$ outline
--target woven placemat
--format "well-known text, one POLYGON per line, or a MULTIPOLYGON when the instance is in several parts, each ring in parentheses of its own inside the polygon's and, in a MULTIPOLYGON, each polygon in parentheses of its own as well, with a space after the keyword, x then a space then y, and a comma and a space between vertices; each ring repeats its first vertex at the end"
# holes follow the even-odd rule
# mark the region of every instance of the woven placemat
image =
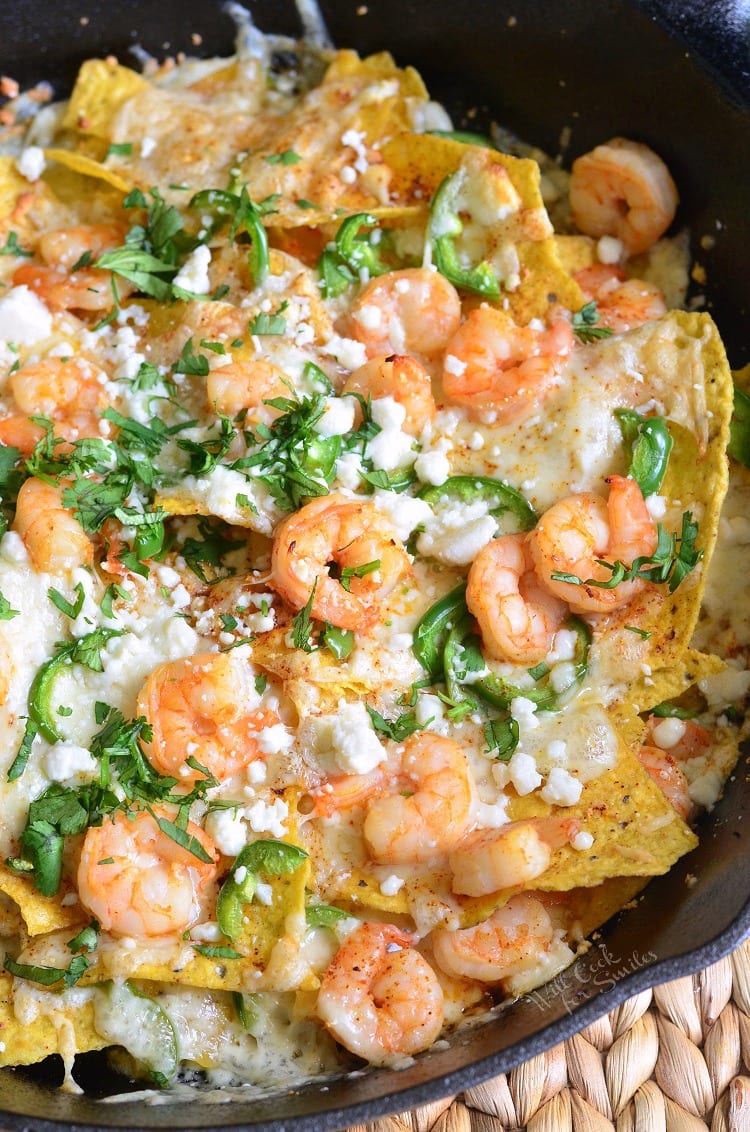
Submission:
POLYGON ((609 1132, 750 1132, 750 940, 732 954, 691 977, 682 978, 641 993, 553 1049, 484 1084, 443 1101, 370 1124, 353 1126, 348 1132, 609 1132))

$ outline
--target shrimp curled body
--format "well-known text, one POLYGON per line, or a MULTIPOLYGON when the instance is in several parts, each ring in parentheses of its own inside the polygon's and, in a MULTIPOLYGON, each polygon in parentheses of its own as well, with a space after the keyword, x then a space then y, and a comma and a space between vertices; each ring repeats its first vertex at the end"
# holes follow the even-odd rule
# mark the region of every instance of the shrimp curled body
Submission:
POLYGON ((439 355, 460 324, 461 306, 458 292, 443 275, 425 268, 411 268, 382 274, 365 285, 352 306, 350 318, 350 334, 365 346, 369 358, 385 355, 410 355, 431 360, 439 355))
POLYGON ((466 598, 468 608, 478 621, 485 649, 494 659, 534 665, 544 659, 551 649, 554 636, 568 614, 567 604, 548 592, 534 571, 534 565, 523 534, 510 534, 491 541, 479 553, 469 569, 466 598))
POLYGON ((620 239, 631 256, 646 251, 661 237, 673 220, 679 198, 674 182, 665 163, 647 146, 622 138, 614 138, 577 159, 573 164, 570 185, 570 201, 574 222, 582 232, 593 237, 611 235, 620 239))
POLYGON ((467 758, 458 743, 450 739, 422 732, 410 738, 404 746, 397 791, 376 799, 368 809, 363 828, 365 841, 374 860, 384 864, 404 864, 427 861, 449 851, 460 839, 468 828, 472 819, 475 795, 473 779, 467 758))
POLYGON ((395 534, 388 534, 386 519, 374 504, 334 493, 308 503, 282 523, 276 531, 273 544, 271 583, 294 608, 302 609, 315 588, 311 616, 348 630, 366 630, 379 620, 381 604, 387 596, 410 571, 410 562, 405 549, 395 534), (332 563, 340 573, 343 582, 331 574, 332 563), (359 577, 357 572, 360 567, 368 567, 359 577))
POLYGON ((12 526, 23 541, 35 571, 61 574, 80 566, 88 565, 93 559, 93 546, 78 520, 62 503, 62 489, 32 477, 24 482, 18 494, 15 517, 12 526))
POLYGON ((257 699, 249 669, 235 664, 228 653, 210 653, 164 663, 152 670, 138 696, 137 711, 149 721, 152 729, 152 740, 143 744, 148 759, 162 774, 178 776, 181 781, 192 782, 206 778, 204 773, 184 761, 190 754, 216 778, 222 781, 239 771, 260 756, 258 732, 279 722, 274 712, 247 707, 257 699))
POLYGON ((555 573, 576 575, 584 583, 588 580, 609 581, 613 574, 597 560, 619 561, 630 567, 637 557, 652 555, 657 546, 657 531, 638 484, 633 480, 613 475, 609 480, 610 493, 607 501, 592 492, 567 497, 554 504, 542 517, 528 539, 537 572, 544 586, 554 595, 567 603, 574 613, 609 612, 628 604, 647 584, 641 579, 621 582, 611 589, 572 583, 553 577, 555 573))
POLYGON ((431 1045, 438 1038, 443 1022, 443 994, 435 972, 421 954, 411 947, 413 937, 392 926, 378 923, 364 923, 345 940, 323 978, 317 1001, 317 1015, 338 1041, 351 1052, 376 1065, 393 1065, 431 1045))
POLYGON ((481 896, 518 885, 525 885, 546 871, 550 863, 553 849, 565 844, 580 831, 580 823, 574 819, 544 818, 512 822, 497 829, 485 829, 469 834, 450 855, 449 861, 453 876, 452 888, 455 893, 472 896, 481 896))
POLYGON ((405 355, 393 355, 374 358, 355 370, 347 380, 341 391, 341 396, 356 394, 374 400, 390 397, 406 409, 406 417, 402 429, 411 435, 418 436, 435 415, 436 407, 433 395, 430 375, 415 359, 405 355))
POLYGON ((574 277, 587 301, 596 301, 600 324, 618 333, 633 329, 663 316, 667 311, 663 293, 655 284, 634 278, 626 279, 624 271, 616 266, 597 263, 578 271, 574 277))
POLYGON ((443 388, 448 401, 479 411, 493 411, 497 423, 508 424, 522 420, 536 410, 558 381, 560 366, 573 347, 573 335, 570 325, 562 319, 544 331, 517 326, 506 312, 483 304, 472 312, 447 344, 443 365, 443 388))
MULTIPOLYGON (((451 976, 495 984, 527 973, 544 966, 545 961, 562 948, 548 912, 540 900, 525 894, 514 897, 485 920, 473 927, 451 931, 440 929, 433 934, 433 952, 438 966, 451 976)), ((573 954, 565 947, 571 959, 573 954)))
POLYGON ((204 861, 169 837, 159 826, 156 819, 165 815, 155 810, 155 815, 142 811, 134 815, 118 812, 98 827, 90 827, 85 835, 77 877, 79 898, 85 909, 98 920, 105 931, 138 939, 170 934, 183 930, 194 922, 200 914, 200 896, 216 876, 217 853, 209 836, 198 826, 189 821, 186 832, 199 842, 210 860, 204 861))

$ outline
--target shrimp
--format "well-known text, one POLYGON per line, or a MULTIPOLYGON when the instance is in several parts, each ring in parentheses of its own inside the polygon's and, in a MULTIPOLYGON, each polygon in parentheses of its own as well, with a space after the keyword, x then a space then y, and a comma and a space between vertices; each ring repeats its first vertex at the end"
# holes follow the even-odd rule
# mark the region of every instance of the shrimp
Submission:
POLYGON ((467 757, 456 741, 433 734, 422 733, 412 736, 404 745, 399 774, 398 791, 377 799, 369 807, 364 821, 363 834, 371 856, 376 862, 384 864, 408 864, 428 861, 451 850, 467 830, 472 820, 475 801, 475 787, 467 757))
POLYGON ((560 945, 560 935, 541 901, 530 895, 523 894, 514 897, 484 921, 472 927, 452 931, 437 929, 432 936, 433 954, 439 967, 451 976, 488 983, 498 983, 542 966, 560 945))
MULTIPOLYGON (((14 272, 13 285, 27 285, 51 310, 72 310, 97 311, 111 306, 114 300, 112 288, 112 275, 109 271, 87 266, 106 251, 115 248, 123 242, 124 229, 118 224, 80 225, 48 232, 40 238, 38 251, 44 263, 24 263, 14 272), (73 270, 79 262, 85 259, 85 263, 77 270, 73 270)), ((136 289, 135 285, 118 275, 117 286, 118 299, 122 299, 136 289)))
POLYGON ((587 301, 596 301, 600 324, 618 333, 632 329, 659 318, 666 314, 667 308, 662 291, 655 285, 639 279, 626 279, 623 270, 613 265, 595 264, 576 273, 574 277, 587 301))
POLYGON ((573 348, 573 333, 569 322, 558 320, 545 331, 517 326, 506 312, 484 304, 473 310, 447 344, 443 361, 443 390, 448 401, 477 410, 493 410, 497 423, 508 424, 522 420, 536 410, 558 381, 561 364, 573 348))
POLYGON ((569 843, 580 830, 580 823, 575 819, 546 818, 516 821, 498 828, 475 831, 462 840, 449 856, 449 862, 453 875, 452 888, 455 893, 470 896, 485 896, 505 888, 526 884, 546 871, 550 863, 553 850, 569 843))
POLYGON ((245 411, 248 424, 270 424, 281 412, 265 402, 274 398, 290 396, 290 384, 282 370, 268 361, 259 358, 244 362, 236 362, 211 370, 206 380, 206 392, 209 403, 217 413, 233 418, 245 411))
POLYGON ((672 717, 662 718, 651 715, 647 721, 646 736, 647 742, 669 753, 674 758, 680 762, 704 755, 713 744, 714 738, 712 729, 692 720, 683 720, 672 717))
POLYGON ((368 922, 363 924, 346 938, 323 977, 316 1005, 317 1015, 334 1037, 348 1050, 372 1064, 393 1065, 429 1047, 439 1036, 443 1022, 443 993, 436 974, 425 958, 411 946, 416 938, 392 925, 368 922))
POLYGON ((386 519, 374 504, 335 493, 312 501, 281 523, 274 536, 270 584, 296 609, 305 608, 314 589, 311 616, 342 628, 353 630, 367 629, 377 622, 381 603, 410 570, 410 562, 405 549, 394 533, 390 532, 386 519), (339 581, 329 572, 332 562, 343 579, 339 581))
POLYGON ((430 375, 415 359, 406 355, 393 354, 373 358, 353 372, 342 388, 340 396, 356 393, 374 400, 391 397, 406 409, 406 417, 402 427, 404 431, 416 437, 435 416, 436 408, 430 375))
POLYGON ((349 327, 351 335, 365 345, 369 359, 396 354, 435 360, 460 326, 461 306, 458 292, 444 276, 428 268, 411 268, 386 273, 370 281, 360 292, 351 308, 349 327))
POLYGON ((612 572, 599 564, 598 560, 620 561, 629 567, 637 557, 652 555, 657 546, 657 531, 638 484, 633 480, 618 476, 608 478, 610 489, 608 501, 593 493, 583 493, 563 498, 548 510, 527 538, 537 573, 543 584, 555 597, 567 602, 573 613, 610 612, 629 603, 647 584, 641 579, 621 582, 612 589, 576 584, 554 579, 551 575, 557 572, 575 575, 583 580, 609 581, 612 572))
POLYGON ((666 165, 648 146, 622 138, 615 138, 580 157, 573 163, 570 182, 570 203, 574 222, 581 231, 592 237, 610 235, 619 238, 631 256, 647 250, 662 236, 674 219, 679 199, 677 189, 666 165))
POLYGON ((8 383, 14 399, 23 416, 14 415, 0 422, 0 443, 12 444, 28 455, 44 434, 44 429, 28 418, 37 414, 51 418, 55 425, 55 433, 71 441, 83 437, 99 436, 98 424, 101 413, 110 403, 104 388, 107 375, 83 357, 49 357, 38 362, 24 366, 11 375, 8 383))
POLYGON ((93 556, 93 547, 82 526, 72 513, 62 502, 62 488, 32 477, 24 482, 18 494, 15 517, 11 527, 22 539, 35 571, 60 574, 91 563, 93 556))
POLYGON ((683 820, 687 821, 693 809, 693 803, 690 797, 687 778, 674 757, 668 752, 657 746, 643 745, 638 752, 638 758, 644 768, 662 792, 667 800, 683 820))
POLYGON ((466 593, 467 606, 478 621, 485 649, 494 659, 529 665, 538 664, 550 652, 554 636, 567 616, 568 605, 551 594, 536 575, 533 561, 524 534, 512 534, 503 536, 486 544, 476 557, 469 570, 466 593))
POLYGON ((84 839, 77 875, 78 894, 82 905, 106 931, 139 939, 181 932, 199 918, 201 898, 217 874, 218 853, 209 835, 191 821, 184 831, 200 844, 208 860, 203 859, 168 836, 157 823, 159 819, 170 819, 166 810, 155 808, 153 814, 143 811, 133 814, 118 812, 104 820, 101 826, 89 828, 84 839))
POLYGON ((194 782, 206 778, 204 773, 185 762, 190 755, 218 780, 225 780, 262 755, 258 733, 280 721, 275 712, 253 706, 258 700, 249 670, 236 662, 226 653, 208 653, 163 663, 151 672, 138 696, 136 711, 147 719, 152 729, 152 739, 142 745, 147 757, 160 773, 174 776, 185 782, 194 782))

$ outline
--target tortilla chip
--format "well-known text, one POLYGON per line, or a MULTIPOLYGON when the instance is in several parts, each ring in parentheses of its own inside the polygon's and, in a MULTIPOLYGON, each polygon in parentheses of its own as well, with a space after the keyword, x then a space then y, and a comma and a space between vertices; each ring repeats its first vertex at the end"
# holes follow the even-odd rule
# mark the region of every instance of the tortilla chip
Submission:
POLYGON ((88 59, 80 68, 62 123, 64 128, 110 140, 111 136, 110 128, 113 118, 122 105, 144 89, 150 88, 151 84, 136 72, 115 62, 98 59, 88 59))
POLYGON ((582 235, 563 235, 555 234, 554 239, 555 247, 562 267, 571 276, 577 272, 597 262, 595 247, 596 242, 592 238, 582 235))
POLYGON ((55 897, 46 897, 36 890, 31 879, 13 873, 0 863, 0 891, 12 900, 17 906, 30 936, 37 936, 81 923, 84 918, 79 905, 65 906, 62 903, 64 892, 55 897))
POLYGON ((10 157, 0 157, 0 243, 5 243, 11 231, 15 233, 19 244, 26 249, 34 246, 40 232, 45 229, 64 225, 70 222, 69 213, 58 198, 49 182, 48 172, 39 180, 31 184, 18 173, 14 159, 10 157))
POLYGON ((121 193, 128 193, 132 187, 131 183, 125 180, 117 173, 100 162, 80 153, 59 148, 51 148, 44 151, 45 157, 49 160, 59 163, 80 174, 103 181, 121 193))
POLYGON ((51 992, 43 992, 40 987, 36 1000, 41 1008, 31 1023, 16 1019, 13 1004, 13 977, 5 972, 0 972, 0 1066, 25 1065, 35 1063, 53 1054, 61 1054, 68 1059, 75 1053, 104 1048, 109 1043, 97 1034, 94 1025, 94 1007, 91 1001, 73 1005, 51 992))
POLYGON ((698 618, 709 563, 715 546, 721 508, 728 484, 728 463, 726 451, 733 400, 731 376, 718 331, 708 315, 673 312, 662 319, 618 339, 606 340, 593 349, 611 356, 613 374, 621 366, 634 366, 643 376, 643 400, 653 397, 663 405, 674 442, 666 477, 660 491, 667 504, 666 528, 680 534, 682 513, 690 511, 700 527, 696 544, 703 550, 703 559, 671 595, 666 585, 648 586, 624 607, 596 620, 590 666, 596 679, 628 687, 623 701, 640 712, 668 697, 682 667, 716 664, 693 655, 686 664, 687 651, 698 618))
MULTIPOLYGON (((304 96, 282 122, 272 122, 242 164, 242 177, 252 188, 254 200, 277 193, 282 195, 270 220, 274 227, 318 225, 338 214, 372 211, 377 215, 390 215, 388 188, 391 176, 388 167, 375 152, 368 152, 368 165, 351 184, 338 176, 341 169, 357 160, 357 150, 342 148, 342 138, 350 131, 359 136, 364 147, 412 129, 412 103, 427 101, 428 93, 414 68, 399 69, 390 55, 384 52, 361 60, 354 51, 340 51, 328 70, 321 85, 304 96), (292 151, 298 159, 291 164, 268 164, 267 156, 292 151)), ((405 215, 419 215, 420 209, 410 209, 405 215)))
POLYGON ((651 878, 634 876, 612 878, 597 886, 574 889, 560 894, 558 899, 551 893, 544 893, 544 901, 556 927, 562 927, 575 938, 588 936, 613 916, 624 909, 646 886, 651 878))
POLYGON ((383 157, 393 172, 392 195, 397 203, 413 205, 420 201, 429 201, 445 177, 462 166, 470 168, 473 174, 499 167, 505 170, 519 201, 490 231, 491 247, 513 245, 520 259, 520 285, 516 290, 504 292, 503 299, 516 322, 526 324, 533 318, 543 318, 555 301, 570 310, 578 310, 583 302, 582 294, 559 260, 551 226, 539 191, 540 173, 536 162, 429 135, 401 134, 382 148, 383 157))
POLYGON ((620 757, 615 767, 585 784, 579 802, 572 806, 554 807, 536 795, 512 798, 507 811, 512 820, 550 815, 580 820, 582 828, 593 835, 594 843, 589 850, 575 850, 568 844, 557 850, 547 871, 534 881, 534 886, 546 892, 595 885, 611 877, 629 875, 651 876, 664 874, 678 858, 697 845, 697 838, 676 813, 632 752, 622 742, 620 757))

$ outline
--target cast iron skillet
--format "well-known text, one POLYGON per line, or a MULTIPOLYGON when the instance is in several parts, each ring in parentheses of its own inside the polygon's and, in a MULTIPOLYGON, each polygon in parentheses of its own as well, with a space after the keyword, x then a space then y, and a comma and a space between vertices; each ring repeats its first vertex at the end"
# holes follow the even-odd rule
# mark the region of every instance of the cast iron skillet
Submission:
MULTIPOLYGON (((475 0, 460 9, 454 0, 369 0, 369 12, 357 13, 358 0, 327 0, 321 6, 336 43, 369 52, 386 48, 421 70, 433 92, 457 114, 477 107, 476 123, 494 117, 554 153, 563 125, 573 127, 569 159, 618 133, 649 143, 665 158, 682 193, 679 220, 690 223, 697 257, 709 273, 705 294, 737 366, 749 360, 745 248, 750 247, 750 220, 746 188, 750 166, 750 80, 746 63, 747 31, 731 16, 732 0, 475 0), (708 234, 716 241, 707 251, 698 242, 708 234)), ((323 1132, 423 1103, 465 1088, 543 1051, 641 989, 695 971, 725 954, 750 930, 750 870, 746 869, 750 826, 750 785, 742 766, 719 806, 702 822, 700 846, 665 877, 652 881, 640 903, 608 924, 590 951, 551 985, 503 1010, 494 1020, 454 1036, 448 1048, 428 1052, 402 1073, 377 1070, 326 1085, 306 1087, 271 1097, 211 1106, 192 1101, 152 1107, 138 1101, 106 1106, 95 1098, 121 1087, 96 1054, 83 1056, 78 1078, 88 1091, 84 1097, 65 1096, 51 1087, 60 1080, 56 1058, 31 1071, 0 1071, 0 1120, 9 1129, 209 1129, 250 1127, 256 1132, 323 1132)), ((190 33, 201 33, 203 54, 229 53, 233 24, 213 0, 133 0, 117 5, 105 0, 11 0, 0 7, 0 71, 27 83, 46 77, 64 94, 83 58, 115 52, 127 63, 129 46, 138 41, 154 53, 193 51, 190 33)), ((292 0, 257 0, 252 9, 260 27, 293 35, 300 31, 292 0)))

